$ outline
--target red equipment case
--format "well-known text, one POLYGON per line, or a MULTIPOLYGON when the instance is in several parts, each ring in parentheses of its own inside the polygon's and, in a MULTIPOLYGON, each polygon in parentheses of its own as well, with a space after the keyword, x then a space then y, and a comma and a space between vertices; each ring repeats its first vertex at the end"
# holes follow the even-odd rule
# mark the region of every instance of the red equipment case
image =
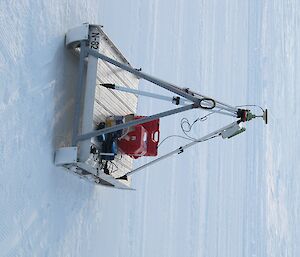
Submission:
MULTIPOLYGON (((142 156, 157 156, 157 150, 159 139, 159 119, 158 119, 138 125, 134 126, 132 131, 128 133, 120 139, 117 143, 119 148, 121 152, 128 155, 133 158, 138 158, 142 156)), ((135 116, 134 119, 139 119, 145 116, 135 116)))

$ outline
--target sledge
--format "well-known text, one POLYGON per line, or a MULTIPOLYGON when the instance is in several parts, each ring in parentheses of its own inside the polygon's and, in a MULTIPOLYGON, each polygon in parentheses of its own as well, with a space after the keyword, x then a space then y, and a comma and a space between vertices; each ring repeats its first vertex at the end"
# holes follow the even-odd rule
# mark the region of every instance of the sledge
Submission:
MULTIPOLYGON (((189 89, 180 87, 145 73, 140 69, 133 68, 104 32, 99 25, 84 24, 70 30, 66 33, 66 47, 79 54, 79 68, 73 122, 72 141, 70 145, 56 150, 55 155, 55 165, 64 167, 69 171, 96 184, 109 186, 122 189, 131 189, 131 175, 170 156, 182 153, 188 148, 196 144, 218 137, 228 139, 243 133, 246 129, 244 124, 255 118, 260 117, 267 123, 267 109, 260 108, 261 114, 256 116, 250 108, 258 106, 253 105, 233 106, 189 89), (188 138, 190 142, 159 157, 157 149, 159 142, 159 124, 161 118, 193 109, 205 110, 208 114, 199 119, 205 120, 212 114, 230 116, 235 121, 200 138, 188 138), (175 108, 148 116, 143 116, 136 114, 137 96, 150 97, 160 100, 169 101, 175 108), (141 78, 174 94, 174 96, 162 95, 138 90, 138 83, 141 78), (133 168, 133 159, 151 156, 153 160, 139 167, 133 168)), ((188 121, 183 121, 181 125, 185 135, 188 130, 184 129, 184 125, 188 125, 189 130, 192 126, 188 121)))

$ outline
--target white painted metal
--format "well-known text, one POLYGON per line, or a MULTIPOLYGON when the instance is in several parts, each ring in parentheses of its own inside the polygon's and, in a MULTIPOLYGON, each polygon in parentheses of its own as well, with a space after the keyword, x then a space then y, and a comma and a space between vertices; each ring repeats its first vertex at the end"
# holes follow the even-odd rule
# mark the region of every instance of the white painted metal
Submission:
POLYGON ((65 42, 67 47, 72 48, 77 47, 80 42, 81 41, 88 40, 89 26, 89 24, 84 24, 80 26, 70 29, 66 34, 66 42, 65 42))
POLYGON ((55 155, 55 165, 58 166, 62 166, 68 164, 76 163, 77 161, 77 147, 64 147, 56 150, 55 155))
MULTIPOLYGON (((136 95, 110 90, 99 85, 102 83, 108 83, 119 84, 127 88, 138 89, 139 78, 132 74, 122 70, 100 59, 99 59, 98 63, 96 92, 94 104, 94 124, 97 124, 101 121, 105 121, 105 118, 111 115, 128 115, 126 114, 136 113, 137 103, 138 99, 136 95)), ((106 34, 101 29, 100 48, 100 52, 113 59, 130 66, 130 64, 106 34)), ((114 162, 117 168, 112 175, 117 177, 121 177, 132 169, 133 165, 133 159, 126 155, 121 156, 119 153, 114 162)), ((126 183, 130 184, 131 179, 129 176, 126 183)))
MULTIPOLYGON (((114 160, 115 167, 117 167, 117 171, 109 174, 104 173, 103 165, 107 166, 108 162, 103 163, 96 160, 98 157, 90 154, 91 138, 95 137, 101 134, 115 131, 130 126, 156 118, 162 117, 186 110, 196 108, 201 108, 209 111, 209 115, 213 112, 233 116, 237 118, 241 117, 240 111, 244 111, 247 115, 247 121, 257 117, 246 110, 241 110, 191 91, 185 88, 181 88, 135 69, 131 66, 99 27, 85 24, 84 26, 69 31, 66 40, 67 46, 78 46, 79 42, 83 57, 88 56, 84 96, 83 108, 81 120, 81 131, 77 134, 75 142, 82 141, 79 145, 79 162, 74 163, 76 158, 68 152, 58 151, 56 165, 63 165, 69 169, 75 168, 74 172, 81 176, 86 178, 90 176, 97 183, 104 181, 110 185, 120 188, 129 188, 131 182, 124 175, 133 173, 176 153, 181 153, 185 149, 190 147, 195 144, 221 135, 226 138, 236 135, 241 129, 239 124, 242 119, 235 122, 154 160, 148 164, 132 170, 132 160, 128 156, 119 160, 114 160), (118 92, 108 89, 101 88, 100 84, 104 83, 119 84, 131 89, 129 90, 121 90, 127 92, 136 92, 138 78, 142 78, 185 98, 193 103, 193 104, 144 118, 113 126, 112 128, 105 128, 97 131, 93 131, 93 122, 96 125, 110 115, 125 115, 135 112, 137 100, 136 95, 131 98, 122 92, 118 92), (86 47, 85 41, 89 38, 89 47, 86 47), (97 65, 99 57, 99 63, 102 65, 97 65), (89 33, 87 37, 87 30, 89 33)), ((80 81, 82 81, 83 71, 80 76, 80 81)), ((166 100, 166 97, 157 97, 166 100)), ((150 96, 147 92, 142 94, 150 96)), ((81 61, 81 67, 83 67, 83 61, 81 61)))
POLYGON ((223 139, 228 138, 232 136, 242 129, 243 128, 240 122, 239 124, 237 124, 231 127, 226 129, 227 130, 222 131, 222 137, 223 139))
POLYGON ((175 98, 173 97, 157 94, 145 91, 137 90, 129 88, 123 87, 116 85, 115 86, 115 90, 116 90, 133 94, 141 95, 144 96, 154 98, 161 100, 170 102, 174 104, 181 105, 185 105, 190 104, 193 102, 180 98, 178 99, 178 103, 177 103, 175 98))
MULTIPOLYGON (((134 95, 128 96, 128 94, 121 92, 112 92, 99 86, 100 83, 119 83, 129 88, 138 89, 139 79, 134 75, 121 70, 118 68, 90 55, 84 62, 83 68, 87 70, 85 78, 82 76, 84 72, 81 73, 81 79, 84 79, 82 84, 84 96, 82 105, 79 98, 76 102, 79 112, 77 113, 78 119, 77 125, 75 131, 75 138, 79 134, 84 133, 85 130, 91 131, 95 125, 102 121, 107 117, 113 115, 126 115, 136 112, 137 102, 137 97, 134 95)), ((74 173, 85 179, 97 182, 97 177, 115 187, 130 189, 131 178, 123 179, 116 179, 116 177, 120 177, 132 169, 132 159, 128 156, 119 157, 119 154, 114 162, 116 169, 113 173, 109 175, 100 170, 96 170, 97 164, 91 162, 90 149, 91 142, 88 140, 83 144, 78 144, 79 148, 73 147, 62 148, 57 150, 55 156, 55 164, 59 166, 63 166, 73 173, 74 173), (81 170, 87 171, 87 174, 80 174, 81 170), (81 157, 78 163, 78 157, 81 157)), ((87 24, 81 26, 70 30, 66 35, 66 47, 73 48, 88 45, 96 50, 94 46, 99 45, 98 50, 117 61, 130 65, 125 58, 102 30, 100 27, 87 24), (100 32, 100 37, 93 40, 91 33, 96 32, 100 32)), ((81 51, 85 57, 86 51, 81 51)), ((82 95, 80 88, 77 91, 82 95)), ((84 48, 77 48, 81 50, 84 48)))
POLYGON ((101 179, 105 181, 113 186, 117 188, 124 189, 131 189, 130 187, 130 183, 129 185, 126 180, 120 179, 118 179, 110 175, 106 174, 100 169, 98 170, 89 165, 85 163, 78 162, 77 165, 80 168, 90 173, 95 175, 101 179))
MULTIPOLYGON (((85 88, 85 92, 83 104, 82 120, 82 124, 81 133, 86 133, 93 130, 93 120, 94 104, 96 83, 97 73, 97 68, 98 58, 97 58, 89 54, 88 58, 86 78, 85 88)), ((100 32, 97 26, 90 25, 89 30, 89 48, 97 51, 99 50, 100 36, 100 32)), ((82 163, 88 159, 90 152, 91 140, 89 139, 84 141, 79 144, 79 159, 82 163)))

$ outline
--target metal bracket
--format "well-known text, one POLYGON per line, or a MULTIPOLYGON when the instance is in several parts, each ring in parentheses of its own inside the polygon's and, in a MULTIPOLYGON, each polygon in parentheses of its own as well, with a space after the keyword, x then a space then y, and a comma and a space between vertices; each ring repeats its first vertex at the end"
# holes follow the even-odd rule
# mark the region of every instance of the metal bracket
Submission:
POLYGON ((55 155, 55 165, 58 166, 62 166, 68 164, 72 164, 77 162, 77 147, 64 147, 56 150, 55 155))

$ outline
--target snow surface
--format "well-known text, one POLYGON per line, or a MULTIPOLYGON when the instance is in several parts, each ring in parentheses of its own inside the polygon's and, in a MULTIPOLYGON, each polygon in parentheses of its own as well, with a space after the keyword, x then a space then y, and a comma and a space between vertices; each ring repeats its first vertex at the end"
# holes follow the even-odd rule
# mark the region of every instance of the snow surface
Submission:
MULTIPOLYGON (((299 256, 299 173, 298 150, 300 143, 296 133, 299 126, 296 103, 299 98, 299 37, 298 29, 300 9, 298 0, 248 0, 150 1, 77 1, 34 1, 30 0, 16 1, 1 0, 0 5, 0 146, 1 181, 0 186, 0 256, 237 256, 299 256), (64 34, 68 29, 86 22, 105 25, 104 30, 134 66, 184 87, 188 87, 235 105, 253 103, 269 107, 270 123, 266 128, 261 122, 252 122, 247 128, 247 132, 229 141, 218 139, 198 146, 175 158, 167 160, 133 177, 133 186, 138 190, 131 192, 110 189, 89 184, 53 165, 54 149, 69 143, 74 92, 77 78, 77 59, 64 48, 64 34)), ((162 123, 162 136, 180 133, 180 118, 186 116, 192 119, 202 115, 199 111, 164 119, 162 123)), ((200 136, 232 121, 228 118, 212 117, 209 121, 194 128, 194 136, 200 136)), ((140 99, 139 110, 140 114, 148 114, 170 106, 147 99, 140 99)), ((185 143, 178 139, 162 145, 161 152, 185 143)), ((140 88, 158 91, 143 81, 140 88)))

